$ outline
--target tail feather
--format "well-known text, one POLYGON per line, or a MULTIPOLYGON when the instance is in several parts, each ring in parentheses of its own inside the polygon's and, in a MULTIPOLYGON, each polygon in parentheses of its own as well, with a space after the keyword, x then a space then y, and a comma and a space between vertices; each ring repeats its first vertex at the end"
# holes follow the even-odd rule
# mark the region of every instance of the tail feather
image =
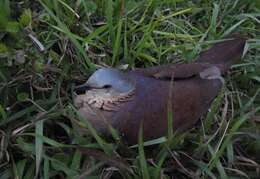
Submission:
POLYGON ((220 42, 216 44, 208 50, 204 52, 202 52, 196 61, 197 62, 208 63, 213 64, 219 67, 222 73, 225 73, 231 66, 234 63, 242 57, 244 48, 246 42, 246 38, 241 37, 237 35, 235 36, 229 37, 228 39, 222 42, 220 42))

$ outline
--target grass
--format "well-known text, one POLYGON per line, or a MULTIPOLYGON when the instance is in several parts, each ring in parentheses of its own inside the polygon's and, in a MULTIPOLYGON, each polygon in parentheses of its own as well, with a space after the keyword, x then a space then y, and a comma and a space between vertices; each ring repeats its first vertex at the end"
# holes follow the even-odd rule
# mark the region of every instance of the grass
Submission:
POLYGON ((260 96, 260 29, 260 3, 255 0, 219 0, 215 1, 203 0, 194 1, 182 0, 142 0, 138 1, 128 0, 89 0, 85 1, 57 0, 18 1, 8 0, 0 0, 0 157, 0 178, 15 178, 19 179, 42 178, 187 178, 258 178, 260 174, 260 96), (73 87, 82 82, 99 66, 119 66, 127 64, 129 68, 136 67, 146 67, 166 63, 189 62, 195 59, 200 52, 232 32, 238 32, 249 37, 244 53, 244 59, 233 66, 226 78, 226 85, 212 106, 211 112, 192 129, 181 135, 176 135, 170 131, 171 138, 168 140, 164 137, 145 143, 140 134, 138 146, 126 146, 112 128, 114 139, 108 139, 98 134, 89 123, 80 118, 72 105, 73 87), (77 148, 79 146, 89 148, 82 154, 77 148), (80 135, 83 127, 86 131, 84 136, 80 135))

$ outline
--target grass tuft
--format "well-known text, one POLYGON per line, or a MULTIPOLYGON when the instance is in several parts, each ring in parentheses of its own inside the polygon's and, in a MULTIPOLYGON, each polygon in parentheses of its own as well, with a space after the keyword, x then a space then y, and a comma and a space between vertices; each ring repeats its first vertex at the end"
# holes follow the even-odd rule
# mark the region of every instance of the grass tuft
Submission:
MULTIPOLYGON (((260 93, 260 33, 259 26, 260 2, 251 0, 217 0, 213 2, 208 0, 189 1, 179 0, 164 0, 160 1, 150 0, 135 1, 131 0, 40 0, 36 1, 22 0, 0 0, 0 146, 0 178, 22 178, 27 179, 40 178, 187 178, 259 178, 260 174, 260 142, 260 93), (113 138, 100 135, 88 122, 78 115, 72 103, 74 87, 86 80, 97 67, 110 66, 146 67, 169 63, 184 63, 192 61, 204 50, 233 32, 238 32, 248 38, 242 60, 233 66, 225 78, 225 86, 213 103, 209 112, 192 130, 178 136, 170 126, 167 136, 144 142, 141 128, 138 144, 131 146, 125 144, 115 129, 109 128, 113 138), (93 152, 86 156, 77 146, 93 152)), ((169 111, 168 123, 172 124, 172 111, 169 111)))

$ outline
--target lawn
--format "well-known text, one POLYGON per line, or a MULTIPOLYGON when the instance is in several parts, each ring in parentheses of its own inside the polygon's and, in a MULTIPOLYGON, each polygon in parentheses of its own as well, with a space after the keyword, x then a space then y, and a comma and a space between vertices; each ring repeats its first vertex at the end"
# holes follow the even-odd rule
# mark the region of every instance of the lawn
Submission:
POLYGON ((138 0, 34 0, 0 0, 0 175, 0 179, 63 178, 87 179, 98 178, 163 178, 259 178, 260 172, 260 0, 254 0, 138 0), (162 138, 144 143, 140 134, 139 145, 133 146, 127 145, 114 130, 113 137, 106 137, 99 134, 85 121, 78 116, 73 104, 74 87, 84 82, 97 68, 111 66, 122 69, 131 69, 135 67, 146 67, 169 63, 187 63, 193 61, 200 53, 228 35, 235 32, 248 37, 242 60, 235 64, 225 77, 225 85, 212 105, 208 113, 190 130, 182 134, 176 134, 172 139, 162 138))

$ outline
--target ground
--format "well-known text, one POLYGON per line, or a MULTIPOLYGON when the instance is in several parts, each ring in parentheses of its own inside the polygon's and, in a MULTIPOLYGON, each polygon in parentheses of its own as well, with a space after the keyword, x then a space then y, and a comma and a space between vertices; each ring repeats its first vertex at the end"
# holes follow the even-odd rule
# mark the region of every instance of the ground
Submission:
POLYGON ((35 1, 25 0, 0 0, 0 149, 0 178, 20 178, 29 179, 35 176, 46 179, 51 178, 260 178, 260 99, 259 95, 260 83, 260 1, 256 0, 199 0, 195 1, 187 0, 95 0, 39 0, 35 1), (119 68, 145 67, 168 63, 185 63, 195 60, 198 54, 226 36, 235 32, 248 37, 243 59, 233 66, 225 78, 225 86, 214 102, 209 113, 192 129, 181 135, 177 135, 170 139, 162 138, 143 144, 141 135, 138 146, 126 146, 115 133, 112 139, 100 135, 85 122, 78 117, 72 102, 74 86, 83 82, 98 66, 113 66, 119 68), (86 130, 84 136, 80 135, 79 125, 86 130))

